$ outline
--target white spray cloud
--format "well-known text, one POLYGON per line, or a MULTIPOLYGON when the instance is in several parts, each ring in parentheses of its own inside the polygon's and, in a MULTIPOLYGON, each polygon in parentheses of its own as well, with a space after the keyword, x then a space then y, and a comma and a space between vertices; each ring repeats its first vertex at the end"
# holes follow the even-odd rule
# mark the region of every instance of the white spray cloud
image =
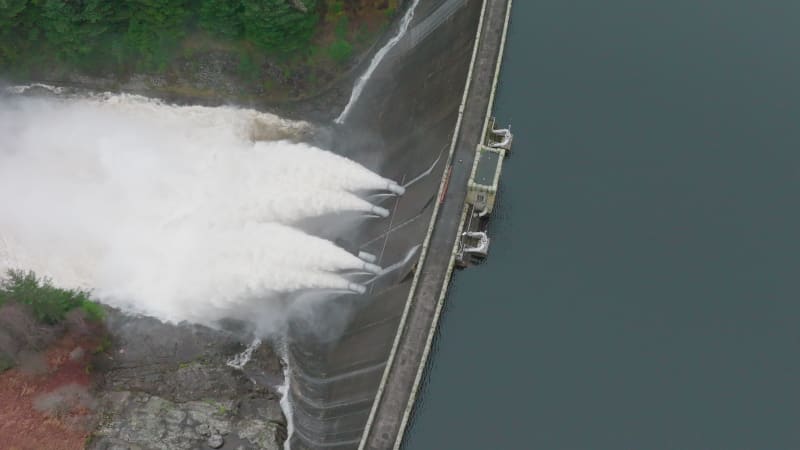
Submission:
POLYGON ((0 268, 32 269, 65 287, 90 287, 101 301, 168 320, 214 321, 241 307, 254 308, 270 294, 309 289, 354 289, 354 284, 340 273, 364 269, 364 262, 329 241, 303 233, 291 225, 302 219, 339 211, 374 211, 373 205, 356 195, 360 190, 384 189, 392 183, 348 159, 311 146, 282 140, 255 142, 254 138, 291 136, 308 125, 249 110, 232 108, 178 107, 138 96, 105 94, 81 98, 42 98, 0 97, 0 268))

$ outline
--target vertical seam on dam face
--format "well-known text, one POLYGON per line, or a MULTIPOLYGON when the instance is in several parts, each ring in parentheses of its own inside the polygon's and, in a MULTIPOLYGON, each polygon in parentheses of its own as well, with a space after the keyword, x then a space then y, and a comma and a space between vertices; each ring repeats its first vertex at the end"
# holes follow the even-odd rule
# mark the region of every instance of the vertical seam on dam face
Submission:
POLYGON ((445 169, 439 187, 439 201, 435 204, 415 274, 393 344, 359 447, 372 449, 399 448, 414 405, 454 267, 454 253, 466 215, 465 201, 467 178, 475 157, 475 149, 486 134, 499 76, 510 16, 512 0, 483 0, 471 60, 445 169), (401 347, 404 336, 425 335, 425 343, 413 342, 401 347), (428 258, 446 257, 446 261, 428 263, 428 258), (437 267, 446 267, 445 273, 438 272, 437 267), (405 356, 398 361, 398 354, 405 352, 405 356), (440 205, 445 209, 444 214, 439 214, 440 205), (422 299, 427 299, 432 305, 423 304, 422 299), (433 306, 432 311, 422 308, 433 306), (476 128, 481 134, 474 136, 476 128), (464 128, 465 116, 469 116, 464 128), (430 255, 430 247, 436 247, 430 255), (456 164, 456 155, 461 157, 456 164))

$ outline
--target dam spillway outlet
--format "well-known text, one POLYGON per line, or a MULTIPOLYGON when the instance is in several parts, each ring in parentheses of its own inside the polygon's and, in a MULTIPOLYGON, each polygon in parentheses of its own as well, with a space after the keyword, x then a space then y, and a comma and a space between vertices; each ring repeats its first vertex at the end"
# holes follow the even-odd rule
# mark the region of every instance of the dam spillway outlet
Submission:
POLYGON ((360 295, 365 293, 367 289, 364 285, 359 284, 355 283, 350 283, 348 287, 348 291, 349 290, 360 295))
POLYGON ((357 255, 359 258, 366 262, 371 263, 375 263, 377 260, 377 256, 371 253, 369 253, 365 251, 359 251, 357 255))
POLYGON ((377 275, 379 275, 383 270, 381 267, 375 264, 365 262, 363 266, 363 269, 368 272, 377 275))
POLYGON ((374 215, 379 217, 384 218, 388 217, 390 214, 389 210, 385 208, 377 206, 372 206, 371 211, 374 215))
POLYGON ((393 193, 399 196, 401 196, 405 194, 406 190, 404 187, 396 183, 391 182, 387 187, 388 190, 393 193))

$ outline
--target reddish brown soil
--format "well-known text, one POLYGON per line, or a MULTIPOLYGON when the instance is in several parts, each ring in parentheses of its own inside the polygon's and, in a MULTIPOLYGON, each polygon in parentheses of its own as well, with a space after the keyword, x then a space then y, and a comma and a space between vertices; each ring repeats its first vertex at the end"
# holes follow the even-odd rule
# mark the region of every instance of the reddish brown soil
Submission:
POLYGON ((59 388, 70 385, 89 388, 92 380, 87 367, 99 340, 68 334, 59 340, 44 353, 49 369, 49 373, 37 375, 26 375, 23 368, 15 368, 0 374, 0 436, 2 436, 2 448, 6 450, 65 450, 82 449, 90 432, 93 421, 91 410, 83 406, 66 402, 54 411, 39 411, 34 406, 35 399, 51 393, 59 388), (70 353, 78 347, 84 348, 85 352, 80 358, 70 358, 70 353))

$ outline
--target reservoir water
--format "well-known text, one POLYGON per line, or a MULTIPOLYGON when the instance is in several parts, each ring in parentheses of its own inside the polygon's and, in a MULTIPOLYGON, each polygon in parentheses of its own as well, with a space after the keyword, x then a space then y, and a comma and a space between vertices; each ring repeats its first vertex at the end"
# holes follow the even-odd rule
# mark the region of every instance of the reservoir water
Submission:
POLYGON ((800 449, 800 276, 800 213, 797 200, 800 189, 800 1, 691 0, 653 1, 633 0, 517 0, 495 112, 500 123, 513 122, 515 146, 504 172, 503 191, 491 227, 493 243, 487 264, 455 275, 425 385, 404 447, 413 450, 442 449, 800 449))

